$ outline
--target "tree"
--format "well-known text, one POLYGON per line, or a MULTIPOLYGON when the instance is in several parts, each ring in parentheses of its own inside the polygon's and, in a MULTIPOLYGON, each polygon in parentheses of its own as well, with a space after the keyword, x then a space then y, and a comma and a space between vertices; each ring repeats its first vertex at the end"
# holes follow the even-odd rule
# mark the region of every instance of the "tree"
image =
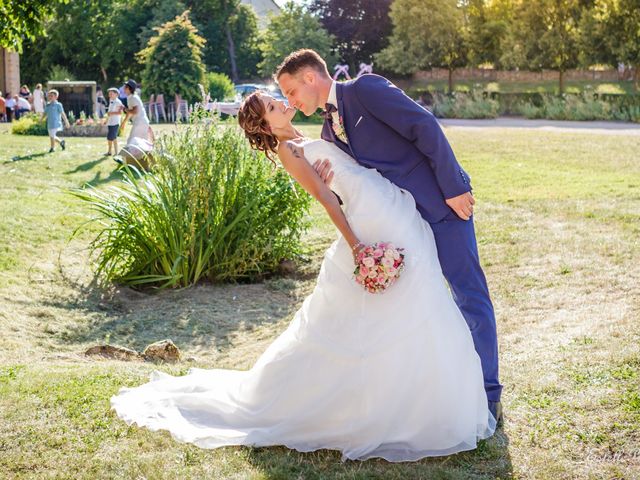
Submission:
POLYGON ((390 15, 393 25, 393 31, 389 46, 376 56, 376 60, 384 67, 401 74, 410 74, 422 69, 436 67, 446 68, 449 72, 449 91, 453 92, 453 70, 466 64, 465 28, 463 10, 456 0, 395 0, 391 7, 390 15))
POLYGON ((119 31, 118 17, 113 11, 122 4, 113 0, 75 0, 66 4, 62 4, 57 8, 55 18, 48 28, 48 37, 45 42, 44 57, 50 59, 55 59, 57 64, 66 66, 80 77, 84 76, 93 79, 99 76, 102 81, 106 83, 110 78, 110 74, 117 72, 121 65, 122 54, 121 50, 123 38, 119 31))
POLYGON ((55 12, 45 24, 46 35, 32 40, 27 39, 24 44, 24 53, 21 58, 21 71, 26 81, 41 82, 47 79, 53 66, 62 65, 69 69, 76 77, 85 80, 95 80, 107 87, 127 78, 139 78, 142 67, 134 55, 145 46, 139 44, 138 34, 153 17, 153 13, 161 0, 75 0, 72 2, 59 4, 55 12))
POLYGON ((178 93, 187 101, 194 102, 201 98, 198 84, 203 84, 205 71, 202 59, 202 48, 205 42, 189 19, 187 11, 183 14, 157 28, 158 35, 151 38, 147 47, 138 54, 145 65, 142 81, 146 91, 171 95, 178 93))
POLYGON ((387 46, 392 27, 389 11, 392 0, 313 0, 309 7, 310 12, 317 16, 326 30, 335 37, 335 44, 334 51, 339 58, 350 65, 355 70, 361 62, 370 63, 373 59, 373 55, 387 46))
POLYGON ((510 29, 502 60, 505 65, 513 67, 520 67, 536 70, 544 68, 553 69, 559 71, 559 90, 561 94, 564 90, 564 73, 569 69, 578 66, 579 25, 581 14, 584 10, 583 4, 578 0, 530 0, 521 3, 517 6, 513 22, 510 29))
POLYGON ((607 29, 614 38, 609 38, 610 46, 611 49, 618 60, 634 68, 634 86, 637 92, 640 87, 640 0, 619 0, 614 3, 614 8, 608 22, 607 29))
POLYGON ((208 70, 229 75, 236 82, 241 78, 247 78, 253 76, 257 73, 257 65, 260 60, 259 35, 257 17, 252 7, 248 5, 241 4, 239 0, 187 0, 186 4, 191 9, 193 22, 207 42, 204 49, 204 59, 208 70))
POLYGON ((274 73, 276 68, 289 53, 302 48, 314 49, 318 54, 324 58, 328 65, 333 64, 334 58, 331 54, 331 49, 334 39, 322 26, 319 20, 303 7, 292 2, 288 2, 283 8, 280 15, 271 17, 270 21, 261 44, 263 59, 259 66, 260 72, 266 76, 274 73))
POLYGON ((469 60, 471 64, 476 65, 490 63, 496 68, 502 68, 501 56, 503 51, 505 39, 508 32, 508 27, 512 20, 513 14, 512 0, 497 0, 490 2, 483 0, 469 0, 466 7, 468 27, 469 60))
POLYGON ((67 3, 68 0, 4 0, 0 2, 0 21, 2 24, 0 31, 0 47, 7 48, 21 53, 24 40, 26 39, 33 40, 44 33, 44 21, 53 13, 56 6, 61 3, 67 3))
POLYGON ((172 20, 187 10, 186 4, 179 0, 159 0, 154 6, 148 5, 152 13, 151 17, 140 30, 140 31, 137 35, 138 42, 141 48, 139 50, 148 44, 149 40, 157 34, 156 27, 159 27, 167 22, 172 20))
POLYGON ((635 69, 634 86, 637 91, 640 86, 640 0, 599 0, 581 19, 580 28, 581 32, 580 39, 580 58, 583 65, 587 66, 594 63, 605 63, 617 68, 618 61, 635 69))

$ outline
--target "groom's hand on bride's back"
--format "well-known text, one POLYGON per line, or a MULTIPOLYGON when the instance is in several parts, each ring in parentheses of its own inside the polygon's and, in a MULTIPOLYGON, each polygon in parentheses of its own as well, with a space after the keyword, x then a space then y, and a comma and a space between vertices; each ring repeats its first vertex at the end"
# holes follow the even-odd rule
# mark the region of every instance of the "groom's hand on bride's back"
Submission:
POLYGON ((445 200, 446 204, 462 219, 466 221, 470 219, 473 214, 473 207, 475 203, 475 200, 471 192, 466 192, 458 196, 445 200))
POLYGON ((323 181, 327 186, 330 186, 334 174, 331 168, 331 164, 328 159, 320 160, 321 159, 314 161, 313 167, 323 181))

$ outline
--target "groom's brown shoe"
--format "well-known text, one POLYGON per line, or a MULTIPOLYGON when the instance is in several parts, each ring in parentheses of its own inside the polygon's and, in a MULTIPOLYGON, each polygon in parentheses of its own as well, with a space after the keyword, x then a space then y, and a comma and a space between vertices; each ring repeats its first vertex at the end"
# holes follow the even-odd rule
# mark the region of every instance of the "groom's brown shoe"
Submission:
POLYGON ((496 421, 496 426, 501 426, 503 423, 503 410, 502 405, 500 401, 495 402, 489 401, 488 403, 489 409, 496 421))

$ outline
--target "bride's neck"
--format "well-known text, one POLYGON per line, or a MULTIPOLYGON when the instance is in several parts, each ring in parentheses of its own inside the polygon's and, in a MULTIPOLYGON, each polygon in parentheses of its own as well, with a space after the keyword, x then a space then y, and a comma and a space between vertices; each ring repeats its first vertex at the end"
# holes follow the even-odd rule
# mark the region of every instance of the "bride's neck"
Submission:
POLYGON ((279 142, 283 142, 297 139, 304 138, 302 132, 297 129, 290 123, 288 126, 280 129, 274 130, 274 134, 275 134, 279 142))

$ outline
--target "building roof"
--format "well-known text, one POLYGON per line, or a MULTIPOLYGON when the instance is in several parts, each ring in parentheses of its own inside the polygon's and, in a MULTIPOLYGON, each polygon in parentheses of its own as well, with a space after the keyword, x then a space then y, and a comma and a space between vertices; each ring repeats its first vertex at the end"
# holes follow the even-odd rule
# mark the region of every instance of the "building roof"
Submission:
POLYGON ((265 28, 268 23, 268 16, 270 13, 277 16, 280 12, 280 7, 272 0, 241 0, 241 3, 251 5, 254 9, 258 17, 259 24, 261 28, 265 28))

